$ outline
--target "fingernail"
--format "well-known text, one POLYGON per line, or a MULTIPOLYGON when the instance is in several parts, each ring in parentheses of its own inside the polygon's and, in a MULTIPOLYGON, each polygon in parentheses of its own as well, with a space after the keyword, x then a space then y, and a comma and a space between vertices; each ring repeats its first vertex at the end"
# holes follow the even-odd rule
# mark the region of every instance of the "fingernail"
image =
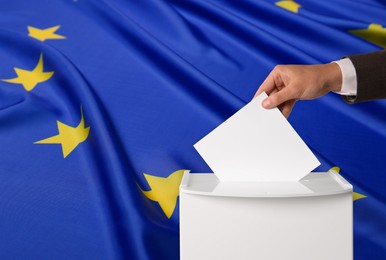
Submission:
POLYGON ((271 104, 270 100, 268 98, 264 100, 262 104, 264 108, 268 109, 269 107, 270 109, 271 104))

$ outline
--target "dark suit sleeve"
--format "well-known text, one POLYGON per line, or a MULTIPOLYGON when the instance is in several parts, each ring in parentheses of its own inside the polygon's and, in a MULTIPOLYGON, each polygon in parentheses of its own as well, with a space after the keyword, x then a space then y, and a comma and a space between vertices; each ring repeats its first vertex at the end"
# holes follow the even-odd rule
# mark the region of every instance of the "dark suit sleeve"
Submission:
POLYGON ((386 50, 371 53, 347 56, 352 62, 355 68, 357 77, 357 96, 348 96, 344 97, 345 101, 349 103, 355 103, 372 100, 379 99, 386 99, 386 50))

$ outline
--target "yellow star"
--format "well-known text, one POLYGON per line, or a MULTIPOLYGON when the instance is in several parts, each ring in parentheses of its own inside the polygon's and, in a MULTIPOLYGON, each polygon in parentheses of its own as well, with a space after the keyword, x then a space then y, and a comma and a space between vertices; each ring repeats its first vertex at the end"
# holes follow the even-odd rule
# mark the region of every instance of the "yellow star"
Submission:
POLYGON ((353 192, 353 201, 355 201, 361 199, 368 197, 364 195, 356 192, 353 192))
POLYGON ((66 158, 78 145, 86 140, 89 134, 90 127, 85 127, 84 119, 82 109, 81 107, 81 120, 77 127, 72 127, 61 122, 57 121, 58 130, 59 134, 36 142, 33 144, 61 144, 62 146, 63 157, 66 158))
POLYGON ((374 44, 379 46, 383 48, 386 48, 386 28, 383 28, 381 24, 372 24, 371 23, 367 29, 354 30, 348 31, 351 33, 357 36, 373 43, 374 44))
POLYGON ((274 4, 285 9, 294 13, 298 13, 299 8, 301 8, 301 5, 294 1, 279 1, 274 4))
POLYGON ((149 199, 158 202, 165 215, 170 219, 174 211, 177 201, 179 194, 179 186, 185 170, 181 169, 183 170, 178 170, 174 172, 167 177, 166 178, 162 177, 154 176, 148 174, 144 174, 145 177, 151 189, 150 191, 145 191, 141 189, 145 196, 149 199))
POLYGON ((340 173, 340 168, 341 167, 336 166, 332 167, 329 171, 334 171, 338 173, 340 173))
MULTIPOLYGON (((356 192, 352 192, 353 197, 353 201, 354 201, 368 197, 364 195, 356 192)), ((335 166, 331 168, 330 171, 332 170, 338 173, 340 173, 340 168, 337 166, 335 166)))
POLYGON ((17 75, 17 77, 16 78, 8 79, 1 80, 10 83, 18 84, 22 84, 26 91, 30 91, 39 83, 45 82, 46 81, 51 78, 54 73, 54 71, 48 72, 43 72, 43 54, 41 54, 38 63, 35 68, 31 71, 18 68, 15 67, 14 69, 17 75))
POLYGON ((45 29, 41 29, 30 26, 26 27, 28 28, 29 36, 38 40, 42 41, 42 42, 49 39, 64 39, 67 37, 54 33, 60 28, 60 24, 56 26, 45 29))

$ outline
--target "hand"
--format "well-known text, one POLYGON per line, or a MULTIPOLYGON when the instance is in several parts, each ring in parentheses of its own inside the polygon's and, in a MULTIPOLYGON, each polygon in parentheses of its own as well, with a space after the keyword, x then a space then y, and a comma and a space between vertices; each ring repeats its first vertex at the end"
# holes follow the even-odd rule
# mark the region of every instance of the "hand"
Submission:
POLYGON ((262 106, 267 109, 277 107, 280 109, 284 116, 288 118, 296 101, 301 100, 314 99, 324 95, 331 91, 337 92, 341 90, 342 82, 342 74, 338 64, 334 63, 328 63, 330 64, 312 65, 279 65, 274 68, 259 88, 254 97, 260 95, 263 91, 266 92, 269 97, 262 102, 262 106))

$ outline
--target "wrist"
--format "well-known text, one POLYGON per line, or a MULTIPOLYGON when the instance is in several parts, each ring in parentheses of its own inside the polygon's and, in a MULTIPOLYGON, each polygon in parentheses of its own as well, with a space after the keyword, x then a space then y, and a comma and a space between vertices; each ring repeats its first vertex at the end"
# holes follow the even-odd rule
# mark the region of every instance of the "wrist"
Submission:
POLYGON ((324 82, 324 86, 327 91, 338 92, 341 90, 342 86, 342 72, 339 66, 339 65, 334 62, 326 64, 324 64, 322 74, 325 79, 324 82))

